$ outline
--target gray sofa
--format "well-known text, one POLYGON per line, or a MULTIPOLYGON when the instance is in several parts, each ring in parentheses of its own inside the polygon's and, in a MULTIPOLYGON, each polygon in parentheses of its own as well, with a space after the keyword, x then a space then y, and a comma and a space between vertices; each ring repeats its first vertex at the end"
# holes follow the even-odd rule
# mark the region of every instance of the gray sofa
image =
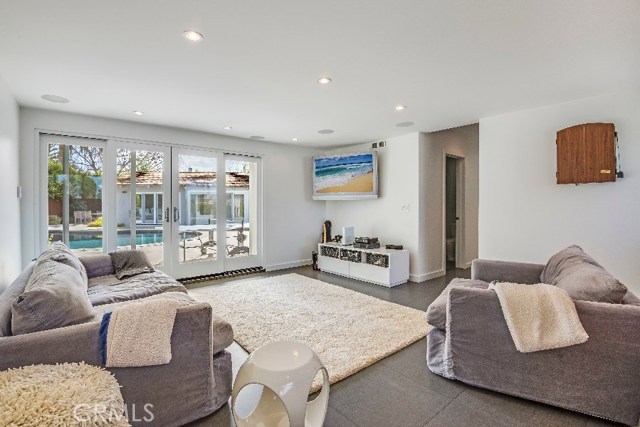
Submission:
POLYGON ((587 342, 573 346, 531 353, 520 353, 516 349, 502 313, 496 293, 488 288, 488 283, 494 280, 519 283, 539 283, 545 265, 479 260, 472 263, 472 281, 453 281, 427 311, 428 322, 434 326, 427 338, 427 360, 429 369, 436 374, 472 385, 635 426, 640 417, 640 300, 629 291, 620 304, 574 300, 580 320, 589 337, 587 342))
MULTIPOLYGON (((197 302, 187 295, 186 288, 170 277, 160 272, 146 273, 120 280, 115 278, 110 256, 79 258, 85 267, 89 281, 88 294, 96 312, 95 321, 43 331, 11 336, 0 337, 0 370, 35 364, 49 364, 83 361, 92 365, 101 366, 99 333, 100 325, 100 315, 134 299, 166 297, 178 300, 179 306, 172 334, 172 361, 165 365, 129 368, 109 368, 120 384, 130 422, 137 426, 179 426, 210 414, 226 403, 230 395, 232 382, 231 355, 224 350, 233 342, 233 331, 228 323, 214 314, 210 305, 197 302), (154 414, 152 420, 147 412, 154 414)), ((27 282, 31 274, 33 263, 15 280, 27 282)))

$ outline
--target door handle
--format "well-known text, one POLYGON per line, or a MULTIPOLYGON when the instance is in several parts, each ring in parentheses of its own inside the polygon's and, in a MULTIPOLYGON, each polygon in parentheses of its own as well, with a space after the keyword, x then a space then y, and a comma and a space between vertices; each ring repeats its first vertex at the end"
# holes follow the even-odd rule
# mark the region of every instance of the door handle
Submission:
POLYGON ((173 218, 174 222, 178 222, 179 218, 179 211, 177 207, 174 207, 173 216, 173 218))
POLYGON ((170 210, 167 206, 167 208, 165 208, 165 222, 170 222, 170 210))

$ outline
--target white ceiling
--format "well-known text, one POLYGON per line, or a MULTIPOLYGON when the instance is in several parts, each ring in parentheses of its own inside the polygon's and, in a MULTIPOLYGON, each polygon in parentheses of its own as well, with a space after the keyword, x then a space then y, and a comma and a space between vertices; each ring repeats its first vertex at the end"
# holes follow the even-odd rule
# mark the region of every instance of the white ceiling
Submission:
POLYGON ((432 131, 476 122, 482 117, 611 92, 640 84, 640 0, 327 0, 320 2, 297 0, 62 0, 0 0, 0 73, 21 105, 188 128, 242 137, 262 135, 269 141, 289 143, 297 136, 299 145, 330 146, 374 140, 417 131, 432 131), (203 32, 205 40, 191 44, 181 36, 186 28, 203 32), (61 95, 72 100, 67 104, 54 104, 40 99, 43 94, 61 95), (333 77, 333 83, 324 87, 315 82, 322 75, 333 77), (414 121, 412 128, 396 127, 397 122, 414 121), (319 135, 318 129, 335 129, 332 135, 319 135), (394 111, 396 104, 408 105, 406 112, 394 111), (132 110, 143 110, 144 117, 133 116, 132 110))

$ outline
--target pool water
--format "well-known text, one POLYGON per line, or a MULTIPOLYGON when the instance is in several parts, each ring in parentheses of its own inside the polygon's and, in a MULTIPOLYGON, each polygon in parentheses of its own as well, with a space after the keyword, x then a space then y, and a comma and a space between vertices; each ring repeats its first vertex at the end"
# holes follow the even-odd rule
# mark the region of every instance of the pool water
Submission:
MULTIPOLYGON (((102 234, 74 233, 72 232, 68 235, 70 240, 69 245, 71 249, 85 249, 102 248, 102 234)), ((163 236, 162 231, 143 232, 139 231, 136 234, 136 245, 147 244, 163 243, 163 236)), ((117 240, 117 246, 129 246, 131 242, 131 236, 129 232, 125 233, 118 233, 117 240)))

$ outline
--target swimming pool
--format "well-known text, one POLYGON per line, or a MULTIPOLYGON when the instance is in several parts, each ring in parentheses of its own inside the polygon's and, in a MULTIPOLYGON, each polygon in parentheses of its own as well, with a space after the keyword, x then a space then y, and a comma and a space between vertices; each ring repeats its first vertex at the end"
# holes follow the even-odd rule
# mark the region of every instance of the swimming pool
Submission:
MULTIPOLYGON (((85 249, 102 248, 102 233, 72 232, 69 233, 69 247, 72 249, 85 249)), ((136 245, 163 243, 163 236, 162 231, 148 230, 138 230, 136 233, 136 245)), ((119 232, 117 238, 117 246, 129 246, 131 242, 131 233, 127 231, 125 232, 119 232)), ((59 240, 54 237, 54 240, 59 240)))

